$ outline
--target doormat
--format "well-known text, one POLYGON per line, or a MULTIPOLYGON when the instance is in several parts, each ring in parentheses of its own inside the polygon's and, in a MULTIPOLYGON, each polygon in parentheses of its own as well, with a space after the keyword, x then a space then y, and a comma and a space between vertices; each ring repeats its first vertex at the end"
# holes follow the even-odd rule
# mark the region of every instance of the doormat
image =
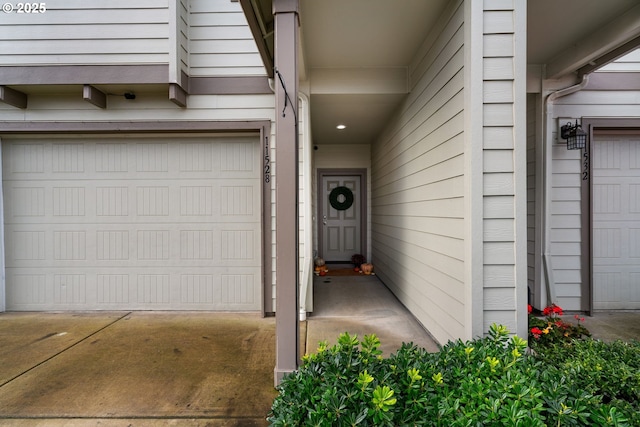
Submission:
POLYGON ((361 273, 356 271, 355 272, 353 268, 331 268, 331 265, 327 266, 329 270, 326 276, 357 276, 364 275, 361 273))

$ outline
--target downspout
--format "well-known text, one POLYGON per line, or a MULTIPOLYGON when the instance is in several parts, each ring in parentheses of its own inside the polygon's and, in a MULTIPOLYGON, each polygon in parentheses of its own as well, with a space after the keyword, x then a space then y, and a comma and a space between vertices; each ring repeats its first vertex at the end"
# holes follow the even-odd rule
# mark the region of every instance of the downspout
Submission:
POLYGON ((552 106, 556 100, 584 89, 587 85, 589 80, 588 74, 584 74, 580 83, 554 92, 547 96, 545 103, 545 137, 542 146, 544 158, 543 167, 543 211, 542 226, 543 230, 542 261, 544 275, 546 288, 547 306, 556 303, 555 284, 553 280, 553 269, 551 263, 552 256, 550 252, 550 230, 549 225, 551 222, 551 202, 552 160, 552 155, 551 144, 554 142, 549 143, 552 106))
POLYGON ((311 143, 309 102, 308 97, 304 94, 300 92, 299 96, 304 114, 300 117, 302 132, 301 144, 302 146, 302 159, 301 163, 302 173, 300 178, 303 190, 301 196, 304 230, 302 236, 302 241, 304 249, 302 253, 302 259, 299 298, 299 321, 306 321, 307 311, 311 311, 309 306, 312 301, 313 284, 313 244, 312 240, 313 236, 312 211, 312 160, 311 156, 312 150, 311 143))

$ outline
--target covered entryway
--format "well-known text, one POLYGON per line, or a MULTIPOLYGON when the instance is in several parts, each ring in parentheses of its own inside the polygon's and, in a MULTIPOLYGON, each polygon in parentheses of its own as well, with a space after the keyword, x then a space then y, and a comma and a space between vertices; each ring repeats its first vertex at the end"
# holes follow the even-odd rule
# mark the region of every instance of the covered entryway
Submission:
POLYGON ((640 309, 640 132, 636 131, 596 134, 593 145, 592 164, 593 182, 592 186, 593 262, 593 309, 640 309))
POLYGON ((261 168, 258 137, 114 137, 59 137, 3 139, 2 147, 6 261, 6 294, 8 310, 128 310, 157 309, 190 310, 262 310, 261 268, 262 252, 261 199, 261 168))

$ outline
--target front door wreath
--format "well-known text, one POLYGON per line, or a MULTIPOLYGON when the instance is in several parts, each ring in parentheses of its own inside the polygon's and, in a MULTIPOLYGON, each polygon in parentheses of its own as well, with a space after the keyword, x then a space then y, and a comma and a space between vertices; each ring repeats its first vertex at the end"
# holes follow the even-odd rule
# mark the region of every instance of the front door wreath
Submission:
POLYGON ((342 186, 338 186, 333 189, 330 193, 329 197, 329 201, 332 207, 337 210, 346 210, 352 206, 354 200, 354 196, 352 192, 349 188, 342 186))

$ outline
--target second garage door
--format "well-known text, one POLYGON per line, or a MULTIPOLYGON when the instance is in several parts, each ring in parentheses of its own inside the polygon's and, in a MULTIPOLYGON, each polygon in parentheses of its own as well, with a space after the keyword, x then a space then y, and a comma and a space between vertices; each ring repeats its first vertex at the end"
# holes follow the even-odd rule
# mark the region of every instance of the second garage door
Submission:
POLYGON ((593 275, 594 309, 640 309, 640 134, 619 134, 617 135, 599 135, 594 142, 593 156, 593 275))
POLYGON ((131 139, 99 138, 67 138, 2 140, 6 262, 7 310, 138 310, 159 309, 182 310, 261 310, 261 202, 259 141, 258 137, 160 138, 147 137, 131 139))

